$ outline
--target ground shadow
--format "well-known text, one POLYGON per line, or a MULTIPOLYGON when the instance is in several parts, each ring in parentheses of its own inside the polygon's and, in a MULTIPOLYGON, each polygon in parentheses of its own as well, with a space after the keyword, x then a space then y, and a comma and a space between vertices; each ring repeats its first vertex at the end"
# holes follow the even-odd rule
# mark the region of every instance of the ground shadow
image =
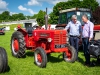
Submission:
MULTIPOLYGON (((94 66, 100 67, 100 59, 95 58, 91 59, 93 58, 90 58, 91 64, 94 66)), ((85 62, 82 58, 78 57, 78 58, 79 61, 77 61, 83 65, 85 64, 85 62)))
POLYGON ((80 46, 79 47, 78 51, 83 52, 83 46, 82 45, 80 46))
POLYGON ((55 63, 63 61, 63 58, 61 58, 62 54, 57 57, 55 57, 50 54, 48 56, 47 54, 48 62, 50 62, 55 63))
POLYGON ((34 52, 30 51, 28 52, 26 52, 26 56, 34 57, 32 56, 34 56, 34 52))
MULTIPOLYGON (((49 62, 50 62, 54 63, 63 61, 62 54, 58 55, 58 57, 56 56, 57 57, 50 55, 52 54, 47 54, 48 63, 49 62)), ((28 51, 28 53, 27 51, 25 56, 28 56, 33 57, 34 56, 34 52, 28 51)))
POLYGON ((84 64, 84 60, 82 58, 78 57, 79 62, 82 64, 84 64))
POLYGON ((100 57, 99 59, 93 60, 91 62, 92 64, 98 67, 100 67, 100 57))
POLYGON ((6 72, 9 72, 10 71, 10 67, 8 65, 6 72))
POLYGON ((82 56, 84 56, 84 51, 82 50, 77 51, 80 53, 81 53, 82 56))

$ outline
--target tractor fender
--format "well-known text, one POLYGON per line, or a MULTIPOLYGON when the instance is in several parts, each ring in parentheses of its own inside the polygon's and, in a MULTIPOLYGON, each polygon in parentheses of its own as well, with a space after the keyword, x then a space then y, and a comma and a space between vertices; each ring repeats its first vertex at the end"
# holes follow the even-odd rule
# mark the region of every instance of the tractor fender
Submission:
POLYGON ((17 31, 21 32, 24 36, 28 35, 26 30, 21 28, 17 30, 17 31))

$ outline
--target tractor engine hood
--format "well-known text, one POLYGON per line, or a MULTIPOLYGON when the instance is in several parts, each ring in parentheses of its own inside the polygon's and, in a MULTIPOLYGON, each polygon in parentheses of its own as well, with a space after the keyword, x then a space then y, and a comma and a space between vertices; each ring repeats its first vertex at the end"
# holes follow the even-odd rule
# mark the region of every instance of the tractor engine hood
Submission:
POLYGON ((34 39, 37 41, 41 38, 45 38, 45 39, 49 38, 53 38, 54 36, 54 30, 34 30, 33 35, 34 35, 34 39))
POLYGON ((66 30, 34 30, 33 34, 34 36, 34 40, 38 41, 39 39, 44 38, 45 39, 52 38, 52 42, 53 40, 55 44, 62 44, 66 43, 66 37, 67 33, 66 30))

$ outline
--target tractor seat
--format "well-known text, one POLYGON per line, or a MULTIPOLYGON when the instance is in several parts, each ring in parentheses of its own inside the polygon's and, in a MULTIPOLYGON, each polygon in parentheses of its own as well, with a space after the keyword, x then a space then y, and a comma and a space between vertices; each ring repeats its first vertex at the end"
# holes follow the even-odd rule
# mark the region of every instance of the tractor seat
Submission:
POLYGON ((32 36, 33 27, 32 29, 32 27, 28 27, 27 30, 28 36, 32 36))

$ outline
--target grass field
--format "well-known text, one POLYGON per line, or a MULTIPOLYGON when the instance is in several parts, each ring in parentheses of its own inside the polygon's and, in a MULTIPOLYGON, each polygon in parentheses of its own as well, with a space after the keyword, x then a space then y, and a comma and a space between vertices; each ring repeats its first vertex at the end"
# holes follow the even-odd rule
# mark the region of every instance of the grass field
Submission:
POLYGON ((6 34, 4 35, 0 35, 0 46, 5 48, 7 52, 8 56, 8 63, 9 67, 6 73, 4 73, 0 74, 1 75, 100 75, 100 67, 99 65, 94 67, 92 67, 90 68, 83 65, 84 61, 84 58, 83 53, 81 50, 79 53, 79 58, 80 62, 71 63, 65 62, 62 58, 61 53, 52 53, 50 57, 48 57, 48 61, 47 66, 46 68, 41 68, 37 67, 34 63, 33 52, 27 51, 26 54, 26 58, 16 58, 12 56, 10 46, 10 40, 11 36, 14 31, 6 31, 6 34), (58 57, 59 55, 59 59, 58 57))

